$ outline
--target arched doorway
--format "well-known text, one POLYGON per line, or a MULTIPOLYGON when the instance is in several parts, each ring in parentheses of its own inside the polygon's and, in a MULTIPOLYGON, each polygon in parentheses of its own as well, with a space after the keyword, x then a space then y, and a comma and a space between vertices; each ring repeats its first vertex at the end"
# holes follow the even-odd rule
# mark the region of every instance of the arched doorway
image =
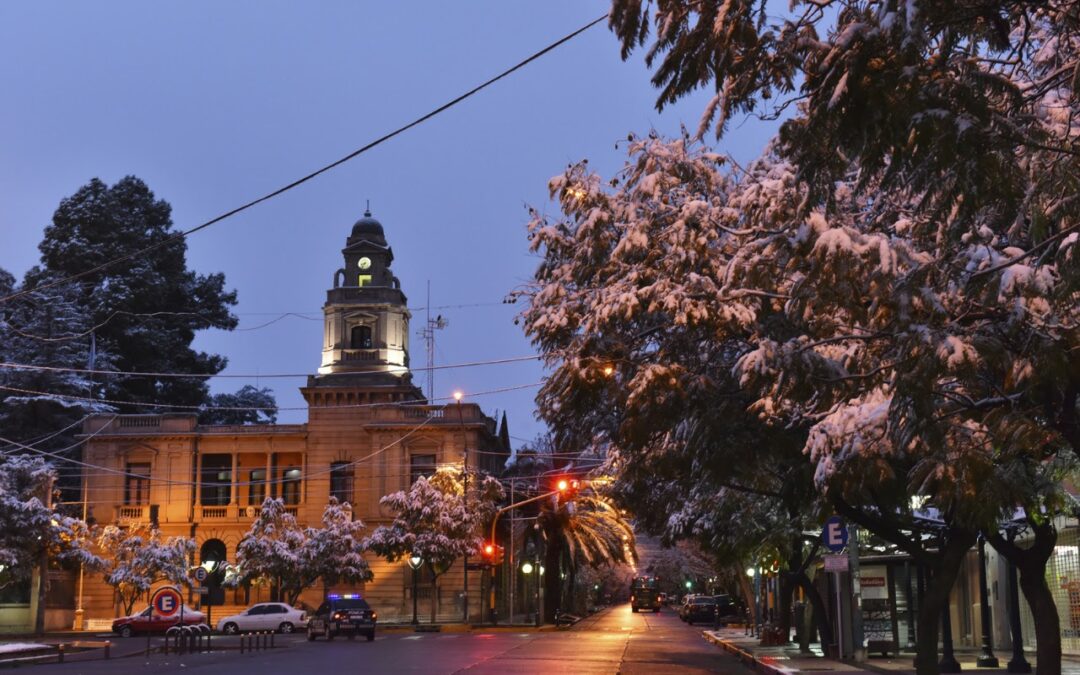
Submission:
POLYGON ((221 585, 225 575, 225 568, 223 564, 227 559, 227 549, 225 543, 219 539, 209 539, 203 543, 200 551, 199 562, 209 573, 204 584, 208 589, 207 595, 203 596, 202 604, 210 606, 224 604, 225 597, 224 590, 221 585))

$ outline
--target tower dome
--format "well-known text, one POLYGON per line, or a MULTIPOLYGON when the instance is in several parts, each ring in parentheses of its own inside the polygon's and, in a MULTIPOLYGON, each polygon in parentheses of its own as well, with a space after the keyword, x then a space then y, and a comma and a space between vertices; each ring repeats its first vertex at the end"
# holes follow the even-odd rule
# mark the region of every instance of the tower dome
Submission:
POLYGON ((354 223, 351 233, 351 237, 357 237, 366 235, 369 237, 377 237, 385 240, 384 230, 382 225, 379 221, 372 217, 370 210, 365 210, 363 217, 354 223))

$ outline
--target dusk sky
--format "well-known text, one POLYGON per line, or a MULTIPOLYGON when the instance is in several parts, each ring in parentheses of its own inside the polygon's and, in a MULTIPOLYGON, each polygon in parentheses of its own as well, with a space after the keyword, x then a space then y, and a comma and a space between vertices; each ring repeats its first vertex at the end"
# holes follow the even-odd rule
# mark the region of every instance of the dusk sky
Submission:
MULTIPOLYGON (((37 244, 59 201, 96 176, 111 184, 127 174, 137 175, 173 207, 174 227, 184 230, 299 177, 435 108, 608 11, 604 1, 369 3, 343 2, 10 2, 0 3, 0 182, 0 266, 19 277, 38 260, 37 244)), ((621 62, 618 42, 603 23, 441 115, 291 192, 193 235, 188 241, 188 265, 201 273, 224 271, 228 287, 238 290, 240 331, 203 331, 195 346, 229 357, 226 374, 312 374, 320 363, 322 308, 348 234, 369 200, 395 252, 394 268, 412 307, 411 358, 416 383, 426 387, 423 329, 426 285, 430 280, 432 312, 448 318, 449 326, 437 333, 436 365, 526 356, 536 352, 513 319, 523 308, 501 302, 508 293, 528 282, 537 264, 526 239, 527 205, 555 212, 547 194, 547 179, 583 157, 607 177, 622 164, 628 132, 677 134, 681 123, 694 130, 708 94, 695 95, 659 114, 642 56, 621 62)), ((544 369, 535 361, 437 371, 435 397, 460 389, 490 413, 507 410, 515 448, 544 430, 534 415, 535 386, 486 396, 481 392, 541 382, 544 369)), ((257 380, 212 379, 212 391, 233 391, 247 383, 272 387, 283 410, 279 422, 303 422, 302 377, 257 380)), ((775 125, 737 119, 720 149, 744 161, 757 155, 775 125)))

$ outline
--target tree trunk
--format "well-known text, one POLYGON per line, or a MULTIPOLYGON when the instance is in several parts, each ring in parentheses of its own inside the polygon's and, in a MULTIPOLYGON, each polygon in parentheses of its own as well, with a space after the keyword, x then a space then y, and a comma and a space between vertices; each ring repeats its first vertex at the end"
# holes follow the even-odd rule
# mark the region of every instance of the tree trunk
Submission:
POLYGON ((917 675, 937 675, 939 671, 938 662, 938 645, 942 612, 947 609, 950 594, 966 554, 974 544, 977 536, 975 532, 959 528, 949 528, 936 557, 937 567, 931 570, 931 575, 919 607, 916 643, 915 667, 917 675))
POLYGON ((757 609, 754 600, 754 594, 747 577, 738 570, 736 570, 736 574, 739 581, 739 586, 743 594, 745 603, 748 610, 748 618, 752 623, 756 623, 757 613, 757 609))
POLYGON ((544 558, 544 573, 543 577, 544 599, 544 622, 549 623, 554 623, 555 611, 560 605, 562 595, 561 590, 560 565, 562 557, 562 551, 561 540, 553 536, 549 536, 546 543, 544 558))
POLYGON ((795 581, 804 591, 812 606, 814 618, 822 645, 826 646, 832 644, 834 640, 827 607, 817 588, 807 574, 803 572, 796 576, 795 581))
POLYGON ((1019 584, 1032 612, 1036 638, 1036 669, 1038 675, 1061 675, 1061 639, 1059 619, 1052 594, 1046 582, 1043 569, 1020 568, 1019 584))
POLYGON ((790 640, 791 630, 792 608, 792 597, 797 584, 791 573, 780 573, 778 580, 778 610, 779 614, 777 618, 779 630, 785 645, 790 640))
POLYGON ((1032 612, 1036 642, 1036 667, 1039 675, 1061 675, 1061 643, 1060 624, 1055 602, 1045 579, 1046 566, 1058 539, 1056 529, 1051 522, 1034 522, 1029 515, 1029 524, 1035 536, 1032 546, 1026 549, 1019 548, 1014 542, 1005 539, 1000 532, 987 533, 987 539, 995 549, 1017 568, 1020 573, 1019 584, 1032 612))

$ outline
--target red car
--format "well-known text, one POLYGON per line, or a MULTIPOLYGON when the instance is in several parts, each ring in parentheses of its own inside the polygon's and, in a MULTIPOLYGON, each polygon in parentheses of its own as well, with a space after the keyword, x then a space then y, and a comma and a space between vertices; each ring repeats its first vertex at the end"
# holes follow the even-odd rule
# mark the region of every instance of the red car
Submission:
MULTIPOLYGON (((112 631, 122 637, 128 637, 137 634, 165 633, 167 629, 173 626, 181 625, 180 612, 168 618, 154 615, 150 606, 141 612, 114 620, 112 627, 112 631)), ((183 625, 191 625, 204 623, 205 615, 199 611, 185 608, 183 610, 183 625)))

